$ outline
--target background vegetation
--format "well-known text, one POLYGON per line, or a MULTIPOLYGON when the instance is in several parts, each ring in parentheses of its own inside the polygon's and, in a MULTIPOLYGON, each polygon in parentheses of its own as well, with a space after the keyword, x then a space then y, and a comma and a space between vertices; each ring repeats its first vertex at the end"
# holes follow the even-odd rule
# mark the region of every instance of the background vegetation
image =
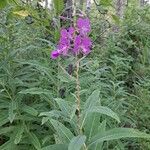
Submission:
MULTIPOLYGON (((117 15, 115 3, 110 0, 105 0, 91 4, 88 14, 91 21, 91 31, 90 36, 93 42, 92 52, 80 62, 80 69, 79 73, 81 90, 80 92, 81 102, 81 107, 83 118, 83 136, 79 131, 76 123, 77 119, 75 88, 76 86, 74 74, 75 66, 75 61, 74 57, 62 58, 53 61, 50 57, 50 52, 55 49, 57 43, 59 38, 59 33, 61 26, 68 25, 68 22, 62 23, 60 15, 66 11, 63 0, 55 0, 53 8, 49 9, 45 9, 38 5, 36 1, 25 3, 18 0, 0 1, 0 150, 68 150, 78 150, 82 149, 95 150, 150 150, 150 143, 148 139, 150 132, 150 58, 150 14, 150 10, 149 5, 139 6, 139 2, 134 1, 130 1, 124 6, 123 13, 124 17, 117 15), (147 139, 136 139, 127 137, 141 137, 147 139), (71 75, 67 74, 72 65, 71 75), (86 116, 89 109, 91 113, 86 116), (141 131, 133 130, 131 128, 137 129, 141 131), (91 110, 96 107, 96 111, 91 110)), ((83 11, 86 11, 86 3, 83 3, 83 11)), ((77 8, 82 5, 77 3, 77 8)))

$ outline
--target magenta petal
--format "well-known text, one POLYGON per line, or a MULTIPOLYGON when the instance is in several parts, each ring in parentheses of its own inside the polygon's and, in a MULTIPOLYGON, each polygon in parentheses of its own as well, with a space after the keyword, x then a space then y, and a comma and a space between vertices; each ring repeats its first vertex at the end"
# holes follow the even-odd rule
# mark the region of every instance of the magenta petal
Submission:
POLYGON ((55 50, 51 52, 51 57, 52 59, 56 59, 59 55, 59 52, 56 50, 55 50))
POLYGON ((68 34, 66 29, 61 29, 61 37, 66 38, 67 38, 67 36, 68 34))
POLYGON ((81 35, 80 37, 79 35, 75 37, 74 44, 73 52, 76 54, 80 53, 79 52, 82 40, 81 35))
POLYGON ((86 47, 91 47, 92 45, 91 39, 88 37, 84 37, 82 41, 82 45, 84 45, 86 47))
POLYGON ((75 37, 74 45, 77 46, 79 46, 81 43, 82 39, 80 35, 79 35, 75 37))
POLYGON ((82 28, 83 24, 84 24, 84 20, 82 18, 78 18, 77 22, 77 26, 78 28, 82 28))
POLYGON ((80 33, 80 34, 84 35, 88 35, 86 34, 89 33, 91 29, 90 24, 90 20, 87 18, 84 19, 80 18, 77 20, 77 27, 80 33))
POLYGON ((62 55, 65 56, 69 55, 68 54, 69 47, 63 47, 62 51, 62 55))
POLYGON ((61 36, 59 43, 59 45, 69 45, 70 44, 70 40, 66 38, 62 37, 61 36))
POLYGON ((86 55, 90 53, 92 44, 91 39, 88 37, 84 37, 82 40, 82 44, 81 49, 82 47, 82 53, 86 55))
POLYGON ((89 54, 91 50, 90 48, 82 46, 82 53, 85 55, 89 54))
POLYGON ((69 27, 68 31, 70 35, 74 34, 75 30, 73 27, 69 27))

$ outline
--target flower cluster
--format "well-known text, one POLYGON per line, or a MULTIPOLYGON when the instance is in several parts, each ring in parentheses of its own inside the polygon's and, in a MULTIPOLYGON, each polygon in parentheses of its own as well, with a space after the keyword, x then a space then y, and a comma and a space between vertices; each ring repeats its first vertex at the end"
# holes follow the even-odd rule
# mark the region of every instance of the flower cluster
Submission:
POLYGON ((51 58, 54 59, 55 59, 61 55, 66 56, 71 53, 71 54, 78 55, 80 53, 84 54, 85 55, 89 54, 91 50, 92 43, 90 38, 88 37, 88 33, 89 33, 91 29, 90 24, 90 22, 88 18, 79 18, 76 23, 76 27, 70 27, 67 29, 61 29, 60 38, 59 42, 57 46, 57 49, 52 51, 51 54, 51 58))

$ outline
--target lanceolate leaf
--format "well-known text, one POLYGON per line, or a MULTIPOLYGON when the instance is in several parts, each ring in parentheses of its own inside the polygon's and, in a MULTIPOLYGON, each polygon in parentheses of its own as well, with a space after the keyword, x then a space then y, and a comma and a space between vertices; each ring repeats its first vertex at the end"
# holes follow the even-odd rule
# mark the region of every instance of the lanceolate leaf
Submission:
POLYGON ((14 148, 12 146, 12 142, 13 144, 12 140, 10 140, 4 143, 4 144, 0 146, 0 150, 6 150, 14 148))
POLYGON ((22 135, 24 131, 24 129, 23 125, 20 125, 19 127, 18 125, 16 137, 15 138, 14 143, 17 144, 21 141, 22 135))
POLYGON ((90 113, 92 114, 88 114, 87 118, 86 116, 85 126, 84 124, 85 135, 86 135, 88 140, 92 138, 91 137, 98 133, 98 128, 100 125, 100 115, 96 113, 90 113))
POLYGON ((62 10, 63 10, 64 6, 64 1, 62 0, 53 0, 55 9, 58 16, 59 12, 60 14, 62 10))
POLYGON ((7 123, 8 121, 9 123, 9 120, 7 116, 5 115, 2 117, 0 117, 0 127, 7 123))
POLYGON ((48 112, 43 112, 38 115, 41 116, 46 116, 50 118, 54 117, 57 118, 61 117, 62 115, 61 111, 57 110, 53 110, 48 112))
MULTIPOLYGON (((103 142, 99 142, 99 144, 97 141, 97 143, 90 145, 89 150, 102 150, 103 142)), ((96 131, 98 132, 96 133, 103 133, 105 131, 106 127, 106 120, 105 120, 99 125, 97 126, 99 126, 96 131)))
POLYGON ((32 107, 25 105, 24 106, 22 109, 23 111, 33 116, 37 116, 38 115, 38 111, 32 107))
POLYGON ((105 141, 115 140, 123 138, 148 138, 150 139, 150 135, 139 131, 134 129, 128 128, 116 128, 106 131, 98 133, 98 134, 91 138, 91 140, 89 142, 89 146, 95 143, 97 143, 105 141))
POLYGON ((19 10, 21 11, 17 11, 13 12, 13 14, 23 17, 25 17, 29 15, 29 12, 26 10, 19 10))
POLYGON ((5 127, 1 129, 0 130, 0 135, 2 135, 6 133, 12 132, 15 128, 14 126, 8 126, 10 127, 5 127))
POLYGON ((116 22, 115 23, 119 25, 120 21, 118 16, 111 14, 112 19, 116 22))
POLYGON ((1 0, 0 3, 0 8, 4 8, 8 3, 7 0, 1 0))
POLYGON ((112 0, 100 0, 100 4, 104 6, 111 6, 112 0))
POLYGON ((84 106, 84 110, 87 110, 91 108, 97 104, 99 100, 99 96, 100 92, 99 90, 97 90, 93 91, 93 92, 86 101, 86 102, 84 106))
POLYGON ((14 110, 16 109, 16 105, 15 101, 12 101, 9 106, 9 114, 8 112, 9 116, 8 118, 10 121, 11 124, 15 118, 16 113, 15 115, 14 110))
POLYGON ((68 142, 69 144, 70 141, 74 136, 72 132, 66 127, 61 123, 59 121, 51 119, 50 121, 54 128, 57 132, 58 135, 61 140, 61 141, 66 142, 68 142))
POLYGON ((69 117, 70 111, 71 109, 68 104, 67 101, 66 101, 62 99, 55 99, 55 100, 59 106, 59 107, 65 116, 69 117))
POLYGON ((40 150, 67 150, 68 146, 69 145, 63 144, 53 144, 55 145, 50 145, 46 147, 44 147, 40 150))
POLYGON ((95 106, 88 110, 88 113, 98 113, 106 115, 115 119, 119 122, 120 122, 120 120, 117 114, 112 111, 112 110, 107 107, 101 106, 95 106))
POLYGON ((44 94, 48 94, 51 92, 45 89, 39 88, 31 88, 29 89, 23 90, 18 93, 24 94, 28 94, 37 95, 44 94))
POLYGON ((28 132, 29 137, 31 142, 34 146, 36 149, 37 150, 41 150, 41 146, 40 142, 38 138, 34 133, 28 132))
POLYGON ((80 150, 84 144, 86 139, 86 136, 82 135, 80 135, 76 137, 73 137, 69 144, 68 149, 69 150, 80 150))

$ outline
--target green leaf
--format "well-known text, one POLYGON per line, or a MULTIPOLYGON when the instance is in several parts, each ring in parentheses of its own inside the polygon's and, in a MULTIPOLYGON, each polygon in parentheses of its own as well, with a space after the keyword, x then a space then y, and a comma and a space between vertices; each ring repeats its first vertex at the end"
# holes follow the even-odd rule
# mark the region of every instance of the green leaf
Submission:
POLYGON ((39 139, 37 137, 34 133, 28 132, 29 137, 31 142, 34 146, 36 149, 37 150, 41 150, 41 145, 39 139))
POLYGON ((120 20, 118 16, 111 14, 112 19, 116 22, 115 23, 119 25, 120 24, 120 20))
POLYGON ((20 143, 24 130, 24 129, 23 125, 21 125, 17 127, 17 132, 14 142, 16 144, 20 143))
POLYGON ((77 137, 73 137, 69 144, 68 149, 69 150, 80 150, 84 144, 86 139, 86 136, 82 135, 78 135, 77 137))
POLYGON ((6 142, 0 146, 0 150, 9 150, 13 148, 12 145, 12 140, 10 140, 6 142))
POLYGON ((89 146, 95 143, 103 142, 106 141, 115 140, 123 138, 150 138, 150 135, 143 132, 141 132, 137 130, 129 128, 116 128, 106 131, 98 133, 98 134, 91 138, 91 140, 89 142, 89 146))
POLYGON ((39 88, 32 88, 24 90, 23 90, 18 93, 23 94, 29 94, 36 95, 45 94, 49 94, 50 92, 50 91, 45 89, 39 88))
POLYGON ((99 101, 99 97, 100 91, 98 90, 93 91, 92 93, 86 101, 84 105, 84 110, 87 110, 91 108, 96 105, 99 101))
POLYGON ((55 145, 50 145, 46 147, 44 147, 40 150, 67 150, 68 146, 65 144, 53 144, 55 145))
POLYGON ((87 118, 86 116, 85 126, 84 124, 85 135, 87 136, 88 140, 92 138, 91 137, 97 133, 98 133, 98 128, 100 124, 100 115, 96 113, 90 113, 92 114, 88 114, 87 118))
POLYGON ((54 7, 56 11, 56 14, 59 15, 62 11, 64 7, 64 1, 62 0, 56 0, 52 1, 54 2, 54 7))
POLYGON ((57 132, 58 135, 62 142, 63 141, 64 143, 68 142, 69 144, 70 141, 74 136, 72 132, 61 123, 59 121, 51 119, 50 121, 54 128, 57 132))
POLYGON ((23 111, 33 116, 37 116, 38 115, 38 111, 32 107, 25 105, 24 105, 22 109, 23 111))
MULTIPOLYGON (((55 83, 49 68, 46 66, 37 61, 33 60, 34 61, 30 61, 20 60, 22 61, 19 60, 17 61, 16 62, 22 65, 28 65, 33 68, 37 68, 35 69, 43 75, 46 75, 51 81, 54 85, 57 83, 55 83)), ((49 93, 51 93, 50 90, 49 93)))
POLYGON ((112 4, 112 0, 100 0, 100 4, 104 6, 111 6, 112 4))
POLYGON ((7 123, 8 121, 9 123, 9 120, 7 116, 5 114, 4 116, 0 118, 0 127, 7 123))
MULTIPOLYGON (((94 127, 97 129, 94 129, 98 132, 94 135, 96 135, 97 133, 104 132, 106 128, 106 120, 105 120, 99 125, 98 123, 98 127, 94 127)), ((92 144, 89 148, 89 150, 101 150, 103 145, 103 142, 99 142, 99 143, 92 144)))
POLYGON ((15 118, 16 114, 17 113, 14 113, 15 108, 16 110, 16 105, 15 101, 12 101, 9 106, 9 109, 8 116, 9 114, 8 118, 10 122, 11 124, 15 118))
POLYGON ((0 129, 0 135, 2 135, 9 132, 13 131, 15 128, 14 126, 10 126, 8 127, 4 127, 0 129))
POLYGON ((49 117, 43 117, 42 120, 42 125, 46 123, 49 119, 49 117))
POLYGON ((95 106, 88 110, 88 113, 98 113, 109 116, 109 117, 113 118, 119 122, 120 122, 120 120, 117 114, 110 109, 110 108, 102 106, 95 106))
POLYGON ((54 110, 47 112, 43 112, 38 115, 41 116, 46 116, 50 118, 54 117, 57 118, 61 116, 61 114, 62 116, 61 111, 55 110, 54 110))
POLYGON ((2 9, 6 6, 7 6, 8 3, 7 0, 1 0, 0 3, 0 8, 2 9))
POLYGON ((70 116, 71 108, 68 103, 68 102, 64 100, 59 98, 58 100, 58 98, 56 99, 55 100, 59 106, 59 107, 65 116, 69 117, 70 116))

